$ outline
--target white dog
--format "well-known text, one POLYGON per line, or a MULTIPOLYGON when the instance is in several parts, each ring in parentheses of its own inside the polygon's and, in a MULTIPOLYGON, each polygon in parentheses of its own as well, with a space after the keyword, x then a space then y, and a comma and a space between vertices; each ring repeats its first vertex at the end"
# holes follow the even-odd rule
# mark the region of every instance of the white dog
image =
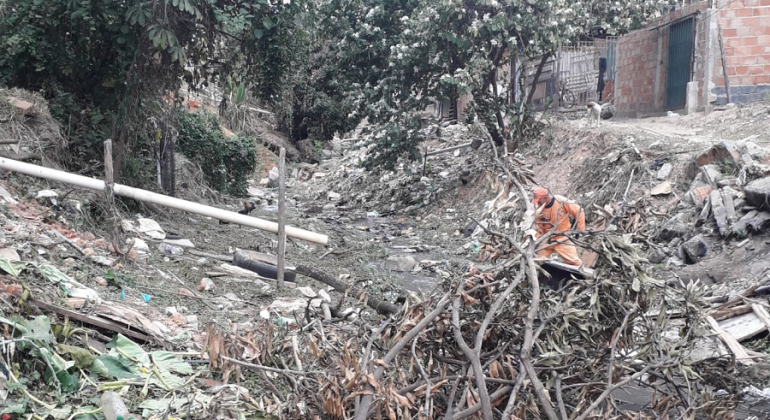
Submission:
POLYGON ((602 106, 595 102, 591 101, 587 103, 588 116, 587 114, 588 120, 588 126, 591 127, 593 121, 595 119, 597 128, 600 127, 600 123, 602 110, 602 106))

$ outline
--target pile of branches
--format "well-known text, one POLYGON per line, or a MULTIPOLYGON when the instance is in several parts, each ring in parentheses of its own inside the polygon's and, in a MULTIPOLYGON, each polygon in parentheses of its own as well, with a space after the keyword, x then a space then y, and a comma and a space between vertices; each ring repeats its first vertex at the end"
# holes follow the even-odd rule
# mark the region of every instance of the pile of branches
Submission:
MULTIPOLYGON (((527 200, 522 200, 515 236, 486 230, 490 236, 498 237, 504 253, 514 255, 487 272, 478 271, 472 264, 423 301, 406 305, 403 312, 373 327, 362 320, 332 323, 315 320, 282 333, 264 332, 233 339, 226 363, 235 363, 278 374, 287 386, 282 396, 281 385, 271 383, 275 413, 288 418, 347 419, 513 419, 536 418, 583 420, 590 418, 628 418, 615 402, 614 391, 628 387, 651 389, 651 398, 636 418, 696 417, 732 418, 737 395, 714 396, 707 379, 694 372, 687 360, 696 340, 708 334, 703 322, 704 292, 695 285, 675 291, 647 275, 634 245, 608 233, 592 239, 610 253, 600 260, 596 277, 586 280, 573 279, 556 290, 542 288, 534 251, 553 235, 547 234, 535 240, 531 230, 534 212, 527 200), (683 327, 672 328, 668 310, 685 315, 683 327), (236 360, 238 354, 251 354, 250 363, 236 360)), ((515 176, 507 177, 523 197, 525 190, 515 176)), ((730 361, 721 361, 717 372, 736 365, 730 361)))

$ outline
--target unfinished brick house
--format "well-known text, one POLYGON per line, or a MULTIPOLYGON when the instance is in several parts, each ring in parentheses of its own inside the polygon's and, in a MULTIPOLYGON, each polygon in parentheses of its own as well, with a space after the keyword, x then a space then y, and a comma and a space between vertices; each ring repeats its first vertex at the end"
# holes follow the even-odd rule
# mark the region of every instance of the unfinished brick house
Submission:
POLYGON ((693 0, 665 15, 645 28, 619 38, 615 86, 615 111, 622 116, 635 116, 654 115, 671 109, 687 113, 709 109, 712 104, 744 103, 770 99, 770 0, 693 0))

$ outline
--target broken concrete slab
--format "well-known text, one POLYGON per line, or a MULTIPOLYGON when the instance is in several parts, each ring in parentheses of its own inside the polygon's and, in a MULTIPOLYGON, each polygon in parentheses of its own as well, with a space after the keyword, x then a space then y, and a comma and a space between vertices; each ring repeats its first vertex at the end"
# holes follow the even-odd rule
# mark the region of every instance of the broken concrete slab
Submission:
POLYGON ((762 179, 756 180, 750 183, 744 188, 745 198, 748 204, 760 210, 770 210, 770 176, 762 179))
POLYGON ((702 181, 713 186, 717 184, 723 177, 721 170, 718 165, 708 164, 710 165, 705 165, 699 170, 701 170, 700 174, 702 181))
POLYGON ((696 226, 700 226, 708 222, 710 214, 711 214, 711 207, 710 198, 707 198, 704 202, 703 208, 701 210, 700 214, 696 223, 696 226))
POLYGON ((721 235, 725 236, 729 234, 729 226, 727 218, 727 212, 723 200, 721 192, 718 190, 713 190, 710 195, 709 199, 713 216, 717 226, 718 231, 721 235))
POLYGON ((755 210, 753 210, 748 213, 736 223, 733 226, 732 231, 734 234, 743 235, 750 233, 762 233, 770 227, 770 212, 762 212, 755 210))
POLYGON ((708 247, 703 239, 699 236, 695 236, 683 244, 682 248, 686 257, 686 262, 693 264, 700 262, 708 253, 708 247))
POLYGON ((408 272, 413 270, 417 266, 417 261, 411 256, 391 256, 385 261, 384 268, 391 271, 404 272, 408 272))
POLYGON ((737 220, 736 211, 734 205, 733 196, 730 192, 725 189, 724 188, 721 192, 724 205, 726 213, 727 220, 730 225, 734 224, 737 220))
POLYGON ((687 171, 688 177, 692 179, 697 175, 700 168, 707 164, 725 165, 737 168, 741 161, 741 155, 733 141, 722 141, 721 142, 700 153, 688 166, 687 171))
POLYGON ((686 234, 689 230, 687 216, 685 213, 679 213, 674 216, 665 223, 659 235, 659 239, 666 241, 670 240, 676 237, 680 237, 686 234))
POLYGON ((658 170, 656 178, 661 181, 666 180, 670 175, 673 169, 673 165, 670 163, 666 163, 658 170))

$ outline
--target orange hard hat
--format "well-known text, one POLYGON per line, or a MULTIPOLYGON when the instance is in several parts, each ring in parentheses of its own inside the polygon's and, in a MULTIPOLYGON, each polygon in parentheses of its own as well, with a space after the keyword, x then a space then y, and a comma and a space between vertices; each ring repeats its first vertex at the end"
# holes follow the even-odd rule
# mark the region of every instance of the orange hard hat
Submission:
POLYGON ((533 192, 535 198, 548 196, 549 194, 548 190, 544 188, 540 187, 536 188, 535 188, 533 192))

